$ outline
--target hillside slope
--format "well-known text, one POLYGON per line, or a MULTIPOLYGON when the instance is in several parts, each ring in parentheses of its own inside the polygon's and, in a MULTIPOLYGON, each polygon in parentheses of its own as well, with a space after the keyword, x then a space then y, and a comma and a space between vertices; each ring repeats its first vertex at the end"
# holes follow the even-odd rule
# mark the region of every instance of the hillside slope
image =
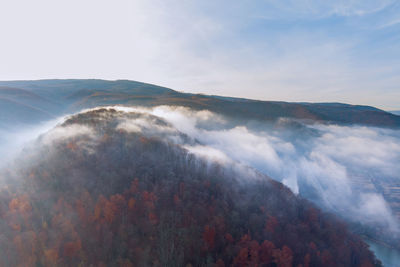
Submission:
POLYGON ((251 170, 237 165, 233 162, 218 162, 200 157, 188 152, 187 147, 198 145, 198 142, 181 133, 163 120, 152 115, 108 109, 97 109, 70 117, 67 121, 41 137, 34 146, 25 151, 26 156, 17 161, 17 168, 1 173, 2 181, 7 181, 0 194, 0 266, 126 266, 361 266, 381 266, 364 242, 356 236, 348 232, 345 225, 333 216, 320 211, 307 201, 297 197, 285 186, 251 170))
POLYGON ((85 108, 114 105, 133 105, 146 106, 169 105, 183 106, 200 110, 205 109, 240 120, 254 120, 269 121, 284 117, 339 124, 357 124, 373 126, 391 127, 400 128, 400 116, 371 107, 336 103, 294 103, 271 101, 261 101, 238 98, 183 93, 159 86, 127 80, 108 81, 102 80, 40 80, 36 81, 0 81, 0 86, 6 86, 18 88, 29 91, 59 104, 58 110, 51 110, 56 116, 65 111, 76 112, 85 108))

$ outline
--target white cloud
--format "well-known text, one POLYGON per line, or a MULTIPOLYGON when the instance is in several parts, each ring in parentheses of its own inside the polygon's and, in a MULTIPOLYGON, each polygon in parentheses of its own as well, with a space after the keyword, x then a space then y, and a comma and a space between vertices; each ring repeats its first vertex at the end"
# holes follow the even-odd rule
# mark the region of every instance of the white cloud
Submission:
MULTIPOLYGON (((257 177, 254 169, 284 183, 295 193, 308 197, 322 206, 338 213, 351 220, 357 220, 372 224, 378 224, 398 231, 398 220, 393 215, 381 192, 371 181, 387 182, 400 180, 400 130, 355 126, 351 127, 345 126, 312 124, 299 127, 306 131, 298 131, 284 125, 291 125, 292 119, 282 119, 278 121, 279 127, 265 123, 252 122, 247 125, 232 126, 232 121, 208 111, 195 111, 187 108, 162 106, 151 109, 147 108, 117 107, 105 107, 125 112, 137 112, 136 116, 122 118, 116 128, 131 132, 160 137, 164 140, 181 145, 191 153, 207 159, 209 163, 218 162, 233 170, 242 174, 243 182, 257 177), (186 134, 190 139, 183 137, 182 133, 186 134)), ((81 141, 78 145, 90 152, 98 140, 92 128, 76 124, 58 127, 42 135, 41 143, 50 145, 59 140, 66 140, 80 136, 81 141)))
POLYGON ((189 152, 197 155, 198 156, 218 162, 219 162, 223 164, 229 163, 233 163, 225 153, 217 149, 212 148, 208 146, 198 145, 192 146, 184 145, 183 147, 189 151, 189 152))
POLYGON ((61 127, 57 127, 51 130, 44 135, 42 136, 41 140, 45 143, 50 144, 56 141, 63 140, 65 140, 73 138, 77 136, 83 136, 94 137, 94 130, 89 127, 83 125, 73 124, 71 125, 61 127))
MULTIPOLYGON (((208 154, 212 158, 227 162, 226 157, 245 166, 250 166, 287 185, 293 192, 311 196, 313 200, 318 202, 323 206, 353 220, 359 220, 369 223, 378 223, 397 230, 397 220, 392 214, 380 191, 371 187, 363 188, 363 184, 354 183, 354 178, 361 178, 367 183, 373 177, 381 179, 400 179, 400 132, 395 130, 356 126, 352 127, 329 125, 302 125, 310 130, 317 131, 317 135, 306 135, 300 132, 291 132, 296 130, 279 127, 279 132, 270 126, 259 124, 257 133, 243 125, 228 129, 224 125, 224 120, 216 115, 217 121, 221 122, 218 126, 208 129, 204 127, 204 120, 213 122, 212 112, 205 117, 201 113, 183 108, 158 107, 149 112, 165 119, 171 123, 180 131, 200 141, 203 145, 199 147, 192 147, 188 150, 203 156, 208 154), (287 137, 289 131, 291 136, 287 137)), ((290 119, 285 121, 290 124, 290 119)))
POLYGON ((35 140, 41 135, 46 133, 58 124, 62 123, 65 119, 65 117, 60 117, 55 119, 32 126, 33 125, 25 126, 21 126, 17 128, 10 131, 0 131, 0 159, 2 159, 0 163, 0 167, 2 167, 9 163, 13 160, 15 156, 19 155, 24 147, 35 140))
POLYGON ((142 113, 141 119, 124 120, 117 127, 159 136, 186 148, 189 152, 233 168, 243 174, 243 178, 256 176, 249 166, 285 184, 296 194, 300 193, 325 207, 347 217, 352 214, 349 219, 379 224, 397 230, 398 221, 392 214, 380 191, 371 184, 371 177, 382 181, 400 179, 400 132, 396 130, 358 126, 345 126, 316 124, 310 125, 302 125, 306 132, 284 127, 291 124, 293 120, 283 118, 277 122, 279 127, 265 123, 251 122, 252 127, 257 124, 256 131, 245 125, 231 126, 226 118, 208 111, 196 111, 182 107, 159 106, 154 108, 139 108, 109 107, 122 111, 142 113), (194 139, 198 140, 201 144, 188 144, 179 137, 179 131, 194 139), (149 114, 165 119, 170 125, 160 127, 149 114), (358 179, 364 180, 360 184, 354 181, 358 179), (362 187, 369 183, 367 187, 362 187))
POLYGON ((362 220, 366 220, 373 223, 380 223, 384 217, 388 225, 389 229, 394 232, 399 231, 399 224, 393 216, 390 209, 385 201, 381 195, 373 193, 362 193, 358 205, 353 208, 358 209, 363 212, 362 220))

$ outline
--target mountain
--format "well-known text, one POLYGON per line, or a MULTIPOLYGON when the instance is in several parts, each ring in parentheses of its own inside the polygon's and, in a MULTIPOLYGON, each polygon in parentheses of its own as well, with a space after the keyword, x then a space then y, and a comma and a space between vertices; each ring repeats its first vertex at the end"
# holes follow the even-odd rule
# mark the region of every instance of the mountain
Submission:
POLYGON ((396 115, 400 115, 400 111, 390 111, 391 113, 396 115))
POLYGON ((42 107, 46 112, 56 116, 68 112, 76 112, 80 110, 99 106, 122 105, 156 106, 161 105, 171 105, 188 107, 199 110, 208 110, 243 121, 253 120, 268 121, 274 121, 282 117, 292 118, 312 121, 345 125, 351 125, 356 124, 381 127, 400 128, 400 116, 395 115, 373 107, 335 103, 294 103, 271 101, 262 101, 237 98, 184 93, 155 85, 125 80, 110 81, 100 80, 40 80, 36 81, 0 81, 0 86, 12 87, 32 93, 56 103, 57 107, 42 107))
POLYGON ((344 223, 332 215, 322 212, 311 203, 294 195, 287 187, 251 169, 232 161, 219 161, 204 157, 192 150, 204 144, 178 131, 173 125, 161 118, 150 114, 117 110, 110 108, 98 108, 71 116, 62 124, 40 137, 31 147, 27 147, 13 167, 0 173, 2 184, 0 195, 0 266, 248 266, 381 266, 362 240, 348 231, 344 223))
POLYGON ((17 88, 0 86, 0 127, 10 127, 27 124, 33 124, 41 121, 45 121, 54 118, 53 114, 57 114, 59 111, 59 107, 54 103, 30 91, 17 88))

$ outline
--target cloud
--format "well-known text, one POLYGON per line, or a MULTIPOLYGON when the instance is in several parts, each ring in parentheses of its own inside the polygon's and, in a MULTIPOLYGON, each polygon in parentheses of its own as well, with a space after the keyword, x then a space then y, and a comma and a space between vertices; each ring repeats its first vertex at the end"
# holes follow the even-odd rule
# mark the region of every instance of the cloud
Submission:
POLYGON ((15 156, 19 155, 24 147, 29 144, 35 140, 41 135, 47 132, 65 120, 65 117, 60 117, 53 120, 48 121, 35 125, 23 126, 10 130, 0 131, 0 157, 2 160, 0 163, 0 167, 3 167, 8 164, 13 160, 15 156))
POLYGON ((78 136, 89 136, 87 137, 92 138, 94 137, 94 133, 93 129, 87 126, 75 124, 70 125, 61 127, 56 127, 48 132, 42 136, 41 135, 40 141, 47 144, 51 145, 53 143, 57 141, 63 140, 67 140, 78 136))
POLYGON ((395 162, 400 159, 400 132, 393 130, 381 129, 377 128, 357 127, 323 126, 325 127, 316 127, 325 133, 319 138, 315 148, 336 161, 347 166, 349 170, 359 171, 364 167, 368 167, 368 171, 374 170, 374 172, 387 176, 396 177, 400 171, 400 166, 395 162))
MULTIPOLYGON (((256 171, 263 173, 289 187, 293 192, 318 203, 321 207, 339 214, 350 220, 359 221, 398 231, 398 219, 393 214, 383 195, 382 187, 389 186, 400 179, 400 132, 396 130, 359 126, 346 126, 315 124, 306 124, 283 117, 275 123, 264 123, 253 121, 246 124, 238 124, 233 120, 208 111, 197 111, 182 107, 161 106, 153 108, 123 107, 115 106, 106 108, 129 113, 134 112, 135 115, 122 117, 116 125, 116 129, 158 137, 166 141, 180 145, 191 153, 208 160, 209 165, 215 162, 242 174, 243 182, 257 177, 256 171)), ((78 135, 91 136, 92 130, 84 126, 73 126, 51 131, 43 139, 68 138, 78 135)))
MULTIPOLYGON (((399 229, 399 218, 395 217, 385 197, 389 187, 400 180, 400 132, 396 130, 358 126, 347 126, 312 124, 306 124, 283 117, 275 123, 265 123, 253 121, 243 124, 208 111, 197 111, 181 107, 158 106, 154 108, 116 107, 107 107, 127 114, 120 117, 115 125, 115 129, 157 137, 181 146, 190 153, 205 159, 211 167, 216 162, 233 171, 242 174, 242 182, 259 177, 256 172, 261 172, 272 178, 285 184, 294 192, 318 204, 326 210, 333 211, 350 220, 387 228, 396 233, 399 229)), ((102 136, 96 136, 95 131, 89 126, 73 124, 56 127, 42 135, 39 140, 41 144, 51 145, 60 140, 67 141, 72 138, 79 141, 78 146, 90 152, 102 136)), ((92 109, 83 112, 96 110, 92 109)))
POLYGON ((301 124, 301 130, 294 129, 290 126, 293 121, 286 119, 279 121, 280 126, 252 122, 247 125, 227 126, 227 121, 216 114, 213 120, 213 114, 208 112, 202 113, 183 108, 158 107, 147 111, 153 114, 159 116, 171 123, 175 128, 200 142, 202 146, 188 148, 192 152, 204 157, 207 153, 212 158, 227 161, 226 157, 245 166, 250 166, 285 184, 295 192, 318 203, 327 209, 338 213, 351 220, 358 220, 387 227, 398 232, 398 219, 393 215, 389 206, 382 195, 383 191, 379 187, 400 179, 400 132, 396 130, 357 126, 319 125, 321 124, 307 125, 301 124))
POLYGON ((189 152, 197 155, 201 157, 225 164, 228 163, 232 163, 232 162, 227 155, 223 152, 217 149, 212 148, 208 146, 198 145, 190 146, 188 145, 182 146, 189 151, 189 152))
POLYGON ((378 194, 372 193, 362 193, 358 204, 355 208, 359 209, 363 211, 363 215, 362 220, 374 223, 381 223, 382 218, 385 218, 388 224, 388 228, 392 231, 399 231, 399 225, 397 220, 392 216, 390 208, 382 196, 378 194))

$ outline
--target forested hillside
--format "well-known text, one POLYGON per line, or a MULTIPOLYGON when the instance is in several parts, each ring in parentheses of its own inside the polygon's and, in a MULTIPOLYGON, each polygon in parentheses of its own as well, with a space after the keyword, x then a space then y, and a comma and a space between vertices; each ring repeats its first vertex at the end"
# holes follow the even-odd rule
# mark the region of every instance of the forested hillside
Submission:
MULTIPOLYGON (((91 79, 93 80, 49 80, 27 81, 0 81, 0 101, 13 101, 13 105, 19 105, 23 116, 13 116, 13 123, 26 123, 22 118, 31 117, 33 123, 43 120, 43 114, 33 116, 36 111, 45 112, 55 117, 65 113, 77 112, 83 109, 101 106, 119 105, 132 106, 143 106, 152 107, 162 105, 182 106, 198 110, 209 110, 216 113, 227 116, 237 121, 257 120, 262 121, 274 121, 282 117, 306 120, 317 122, 351 125, 357 124, 361 125, 400 128, 400 116, 369 106, 353 105, 337 103, 294 103, 279 101, 263 101, 229 97, 184 93, 167 88, 139 82, 126 80, 109 81, 91 79), (32 114, 26 108, 35 109, 32 114), (11 96, 10 89, 14 89, 11 96)), ((8 114, 14 107, 6 108, 0 107, 0 113, 8 114)), ((0 127, 3 122, 0 115, 0 127)))
POLYGON ((118 111, 111 109, 98 109, 75 115, 43 136, 16 161, 17 168, 1 172, 0 212, 0 266, 281 266, 381 266, 362 240, 349 232, 344 224, 333 216, 322 212, 309 202, 294 195, 288 188, 248 168, 236 166, 234 162, 218 162, 189 153, 184 147, 194 145, 199 142, 179 132, 162 119, 146 114, 118 111))

